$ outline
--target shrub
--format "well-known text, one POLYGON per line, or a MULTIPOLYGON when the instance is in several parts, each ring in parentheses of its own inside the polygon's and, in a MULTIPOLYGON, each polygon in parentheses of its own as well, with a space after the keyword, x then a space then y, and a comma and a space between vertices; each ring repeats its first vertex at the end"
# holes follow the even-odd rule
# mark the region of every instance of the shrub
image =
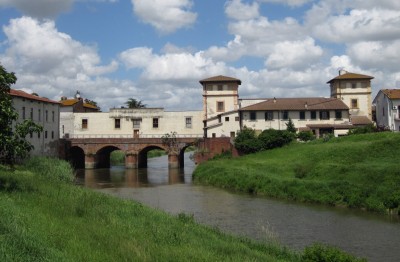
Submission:
POLYGON ((348 133, 349 135, 362 134, 377 132, 378 131, 376 127, 372 124, 370 124, 368 125, 354 128, 350 130, 349 131, 348 133))
POLYGON ((285 145, 290 143, 294 139, 295 135, 287 130, 283 130, 267 129, 262 132, 258 137, 262 144, 263 149, 271 149, 284 146, 285 145))
POLYGON ((301 141, 305 141, 304 142, 315 140, 315 135, 310 131, 301 131, 297 134, 297 138, 301 141))
POLYGON ((340 262, 367 261, 365 259, 361 259, 357 258, 338 249, 334 247, 329 246, 322 244, 313 244, 313 245, 306 247, 302 256, 302 257, 301 261, 310 262, 321 261, 321 262, 325 261, 340 262))
POLYGON ((235 148, 242 153, 246 154, 253 153, 260 151, 262 149, 262 145, 258 139, 257 138, 254 130, 250 128, 245 127, 239 132, 238 132, 237 136, 234 141, 235 148))
POLYGON ((311 167, 309 165, 303 164, 297 164, 294 168, 295 177, 301 179, 306 177, 310 172, 311 171, 311 167))

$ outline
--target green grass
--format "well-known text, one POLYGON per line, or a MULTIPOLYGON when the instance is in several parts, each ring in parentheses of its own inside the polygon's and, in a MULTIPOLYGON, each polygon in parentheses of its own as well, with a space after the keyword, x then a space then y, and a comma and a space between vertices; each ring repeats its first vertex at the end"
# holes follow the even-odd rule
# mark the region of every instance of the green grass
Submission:
POLYGON ((193 174, 195 182, 212 185, 231 190, 291 200, 365 209, 371 211, 383 213, 398 210, 400 202, 400 170, 398 166, 400 162, 400 134, 385 132, 350 136, 332 139, 326 142, 322 140, 306 143, 293 143, 282 148, 264 151, 259 153, 233 159, 212 160, 198 166, 193 174))
POLYGON ((54 159, 40 159, 36 158, 15 170, 0 165, 0 261, 300 261, 301 254, 289 250, 276 244, 257 242, 224 234, 215 229, 196 224, 192 216, 181 214, 175 217, 160 211, 154 210, 134 201, 123 200, 76 186, 71 183, 72 168, 65 162, 54 159))

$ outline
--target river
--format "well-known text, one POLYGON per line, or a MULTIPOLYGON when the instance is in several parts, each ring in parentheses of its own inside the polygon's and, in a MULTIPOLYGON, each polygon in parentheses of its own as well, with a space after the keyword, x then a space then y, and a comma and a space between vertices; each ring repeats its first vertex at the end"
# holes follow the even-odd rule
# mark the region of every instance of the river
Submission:
POLYGON ((220 228, 223 231, 259 240, 276 241, 293 249, 300 250, 316 241, 336 246, 354 255, 366 258, 370 261, 400 261, 400 219, 354 210, 303 204, 258 197, 242 194, 231 193, 217 188, 192 184, 192 173, 194 165, 186 153, 185 169, 168 169, 167 158, 163 157, 148 159, 148 169, 128 169, 118 166, 109 169, 77 170, 77 184, 125 199, 133 199, 151 207, 163 210, 173 214, 183 213, 192 214, 197 222, 220 228))

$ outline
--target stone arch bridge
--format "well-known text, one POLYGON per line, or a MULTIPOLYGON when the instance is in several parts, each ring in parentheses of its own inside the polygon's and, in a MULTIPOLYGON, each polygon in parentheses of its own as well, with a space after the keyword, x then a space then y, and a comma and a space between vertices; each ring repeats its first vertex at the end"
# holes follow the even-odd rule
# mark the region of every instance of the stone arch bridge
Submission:
POLYGON ((93 138, 69 138, 65 139, 65 146, 64 150, 66 159, 72 162, 75 168, 81 168, 91 169, 96 168, 106 168, 110 167, 110 153, 115 150, 122 150, 125 154, 125 168, 138 168, 147 167, 147 152, 154 149, 160 149, 165 151, 168 155, 168 166, 171 168, 178 168, 184 166, 184 159, 183 155, 186 148, 199 142, 199 138, 195 137, 174 137, 173 140, 166 140, 162 138, 109 138, 103 138, 99 137, 93 138))

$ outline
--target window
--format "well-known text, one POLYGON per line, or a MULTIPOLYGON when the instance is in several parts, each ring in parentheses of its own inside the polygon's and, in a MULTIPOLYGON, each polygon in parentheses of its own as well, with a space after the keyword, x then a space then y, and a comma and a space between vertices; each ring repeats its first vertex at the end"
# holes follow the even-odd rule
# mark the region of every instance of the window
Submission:
POLYGON ((25 113, 25 107, 22 107, 22 119, 25 119, 26 118, 25 113))
POLYGON ((63 124, 62 126, 62 134, 66 133, 65 132, 65 128, 63 124))
POLYGON ((30 113, 30 119, 33 120, 33 108, 31 108, 30 113))
POLYGON ((192 128, 192 118, 190 117, 186 117, 185 120, 185 124, 186 128, 192 128))
POLYGON ((255 121, 256 119, 256 112, 250 112, 250 119, 251 121, 255 121))
POLYGON ((351 99, 351 108, 358 108, 358 100, 356 99, 351 99))
POLYGON ((335 118, 338 119, 342 119, 342 111, 338 110, 336 110, 335 113, 335 118))
POLYGON ((311 119, 315 120, 316 118, 316 114, 317 116, 316 111, 310 111, 311 115, 311 119))
POLYGON ((325 120, 329 120, 330 118, 330 116, 329 111, 320 111, 320 119, 325 120))
POLYGON ((217 112, 224 112, 225 111, 224 106, 224 102, 222 101, 218 101, 217 104, 217 112))
POLYGON ((239 121, 239 117, 235 117, 235 121, 239 121))
POLYGON ((114 120, 115 124, 114 122, 114 126, 116 129, 120 129, 121 125, 121 122, 119 118, 117 118, 114 120))
POLYGON ((40 138, 40 132, 38 132, 38 138, 40 138))
POLYGON ((300 111, 299 114, 299 119, 301 120, 305 120, 305 111, 300 111))
POLYGON ((52 122, 55 122, 55 113, 56 112, 52 111, 52 122))
POLYGON ((354 89, 357 87, 356 83, 351 83, 351 87, 354 89))
POLYGON ((51 138, 54 139, 54 131, 52 131, 51 134, 51 138))
POLYGON ((219 91, 223 91, 223 86, 222 85, 218 85, 217 89, 218 88, 217 90, 219 91))
POLYGON ((382 115, 385 116, 385 109, 386 108, 382 107, 382 115))
POLYGON ((216 138, 216 133, 212 133, 212 138, 216 138))
POLYGON ((153 128, 158 128, 159 126, 159 119, 157 118, 153 118, 153 128))
POLYGON ((271 120, 273 120, 273 111, 268 111, 266 112, 265 113, 265 119, 266 121, 271 120))
POLYGON ((33 138, 33 132, 30 133, 30 138, 33 138))
POLYGON ((46 130, 45 132, 45 138, 46 140, 48 136, 48 132, 46 130))
POLYGON ((229 117, 225 117, 225 122, 229 122, 229 117))
POLYGON ((283 111, 283 119, 286 120, 289 118, 288 115, 288 111, 283 111))
POLYGON ((82 129, 87 129, 88 127, 88 119, 82 119, 82 129))
POLYGON ((230 136, 231 138, 235 138, 235 132, 230 132, 230 136))
POLYGON ((38 121, 41 121, 41 109, 38 109, 38 121))
POLYGON ((142 119, 137 118, 139 119, 133 119, 133 128, 140 128, 141 120, 142 119))
POLYGON ((45 113, 45 121, 48 122, 48 110, 46 110, 45 113))

